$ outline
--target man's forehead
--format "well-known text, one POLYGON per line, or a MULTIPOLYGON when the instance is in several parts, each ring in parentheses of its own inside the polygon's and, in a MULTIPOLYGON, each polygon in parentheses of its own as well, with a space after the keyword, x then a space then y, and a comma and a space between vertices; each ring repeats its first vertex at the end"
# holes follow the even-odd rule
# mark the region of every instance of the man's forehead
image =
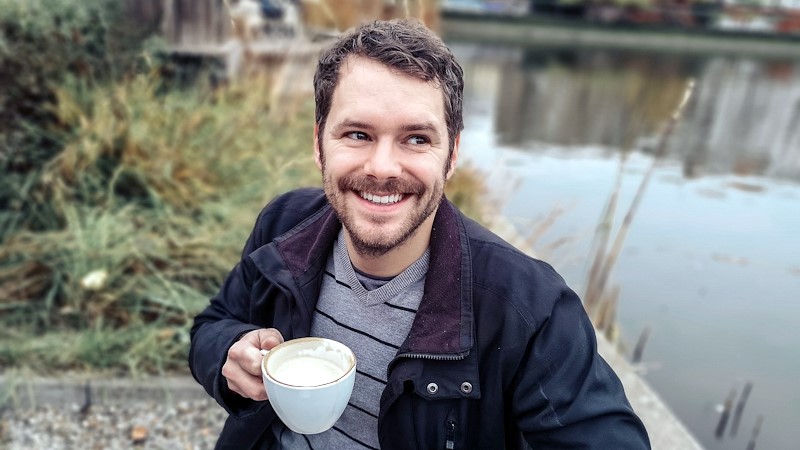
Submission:
POLYGON ((362 70, 366 72, 376 70, 385 70, 398 77, 425 83, 436 89, 441 91, 441 85, 439 80, 433 79, 428 80, 424 77, 404 72, 397 68, 388 65, 376 59, 361 55, 349 55, 343 59, 339 69, 339 82, 345 76, 351 74, 357 70, 362 70))
POLYGON ((326 133, 337 134, 357 129, 368 132, 419 133, 432 133, 447 141, 448 137, 447 118, 445 100, 441 88, 435 84, 402 72, 374 59, 356 55, 350 55, 342 61, 331 101, 331 108, 326 116, 326 133))

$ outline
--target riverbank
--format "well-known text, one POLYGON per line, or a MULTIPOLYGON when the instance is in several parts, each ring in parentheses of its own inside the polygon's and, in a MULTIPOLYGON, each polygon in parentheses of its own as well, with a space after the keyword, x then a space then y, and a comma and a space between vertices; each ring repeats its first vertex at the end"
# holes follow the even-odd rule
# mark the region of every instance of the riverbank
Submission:
POLYGON ((800 58, 800 35, 775 35, 763 33, 705 30, 694 30, 660 27, 627 27, 596 24, 584 21, 549 19, 526 16, 502 16, 450 11, 442 11, 442 34, 446 40, 493 42, 508 44, 531 45, 555 45, 618 48, 669 52, 696 53, 734 54, 776 58, 800 58))
MULTIPOLYGON (((666 403, 645 379, 637 372, 637 368, 629 363, 613 344, 607 340, 601 332, 597 331, 597 338, 598 352, 612 368, 621 380, 630 403, 644 424, 650 437, 652 448, 656 450, 703 450, 702 446, 666 403)), ((509 242, 532 256, 536 257, 535 253, 526 242, 526 238, 520 234, 510 222, 502 219, 496 219, 492 226, 493 231, 509 242)))
POLYGON ((608 341, 601 336, 598 336, 598 351, 615 371, 624 385, 625 391, 632 406, 644 424, 648 431, 653 449, 670 450, 702 450, 703 448, 697 440, 655 391, 608 341))
MULTIPOLYGON (((0 377, 0 392, 7 393, 10 400, 4 409, 0 409, 0 447, 15 450, 87 448, 120 449, 140 444, 145 448, 179 448, 212 449, 227 415, 190 376, 132 379, 107 379, 78 375, 63 378, 16 378, 0 377)), ((632 405, 648 430, 654 450, 702 450, 701 446, 652 389, 605 339, 598 336, 598 350, 620 377, 632 405)))

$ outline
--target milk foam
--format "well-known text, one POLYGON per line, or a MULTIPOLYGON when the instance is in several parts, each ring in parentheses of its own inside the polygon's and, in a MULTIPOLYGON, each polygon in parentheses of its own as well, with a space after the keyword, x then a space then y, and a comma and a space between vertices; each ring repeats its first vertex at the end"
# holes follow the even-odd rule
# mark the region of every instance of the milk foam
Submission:
POLYGON ((345 371, 335 364, 327 360, 318 357, 306 355, 298 355, 284 361, 273 371, 273 378, 282 383, 298 386, 316 386, 332 382, 344 375, 345 371))

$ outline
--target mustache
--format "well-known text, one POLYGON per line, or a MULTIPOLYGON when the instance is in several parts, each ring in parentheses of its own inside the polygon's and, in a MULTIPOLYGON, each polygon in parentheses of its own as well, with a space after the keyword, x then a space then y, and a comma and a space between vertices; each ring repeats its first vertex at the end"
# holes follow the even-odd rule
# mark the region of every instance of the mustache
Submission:
POLYGON ((426 188, 424 184, 416 181, 397 178, 393 178, 383 181, 379 181, 373 177, 358 175, 348 175, 338 180, 338 186, 340 190, 351 190, 361 192, 386 193, 421 194, 425 192, 426 188))

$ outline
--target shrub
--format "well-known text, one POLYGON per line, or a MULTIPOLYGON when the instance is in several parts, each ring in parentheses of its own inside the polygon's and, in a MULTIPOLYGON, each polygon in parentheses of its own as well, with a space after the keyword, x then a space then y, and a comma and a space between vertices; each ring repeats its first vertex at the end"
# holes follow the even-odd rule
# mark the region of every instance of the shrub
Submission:
MULTIPOLYGON (((86 345, 86 332, 98 336, 117 330, 149 334, 149 347, 138 346, 149 370, 177 366, 186 351, 185 338, 194 315, 204 307, 236 260, 258 210, 274 195, 297 186, 319 184, 320 177, 313 162, 312 143, 313 110, 309 102, 298 117, 283 122, 271 119, 267 84, 258 80, 215 92, 199 89, 158 93, 159 77, 142 75, 108 87, 56 89, 57 105, 53 110, 56 120, 70 132, 61 152, 44 165, 34 193, 53 221, 39 231, 20 229, 9 235, 0 252, 0 308, 6 328, 30 337, 58 332, 63 338, 51 343, 56 349, 31 346, 25 356, 17 352, 0 352, 0 365, 12 364, 22 357, 30 361, 47 356, 36 352, 63 351, 67 367, 120 367, 119 362, 88 360, 73 348, 86 345), (146 355, 145 348, 155 349, 157 341, 178 353, 157 364, 153 361, 163 353, 146 355)), ((0 343, 21 339, 7 331, 0 333, 0 343)), ((104 358, 102 350, 92 358, 104 358)))
POLYGON ((140 65, 140 59, 132 56, 138 54, 148 34, 144 32, 131 33, 123 26, 118 3, 112 0, 85 2, 78 0, 0 0, 0 84, 3 88, 0 98, 0 211, 0 243, 17 227, 45 228, 51 217, 36 204, 29 201, 40 171, 45 163, 61 151, 64 127, 53 110, 57 102, 56 90, 67 81, 89 88, 119 77, 140 65))
MULTIPOLYGON (((0 367, 32 366, 48 361, 48 369, 107 370, 128 374, 184 370, 190 325, 236 261, 257 214, 266 201, 291 188, 320 184, 312 153, 313 103, 303 99, 296 115, 285 117, 279 112, 292 110, 264 79, 253 79, 216 89, 201 85, 180 88, 164 79, 161 68, 140 65, 141 57, 123 58, 141 50, 146 32, 131 40, 113 42, 125 33, 115 33, 113 0, 83 3, 76 0, 0 0, 0 81, 5 89, 0 99, 0 367)), ((478 216, 486 210, 478 173, 464 169, 448 186, 448 196, 478 216)))

